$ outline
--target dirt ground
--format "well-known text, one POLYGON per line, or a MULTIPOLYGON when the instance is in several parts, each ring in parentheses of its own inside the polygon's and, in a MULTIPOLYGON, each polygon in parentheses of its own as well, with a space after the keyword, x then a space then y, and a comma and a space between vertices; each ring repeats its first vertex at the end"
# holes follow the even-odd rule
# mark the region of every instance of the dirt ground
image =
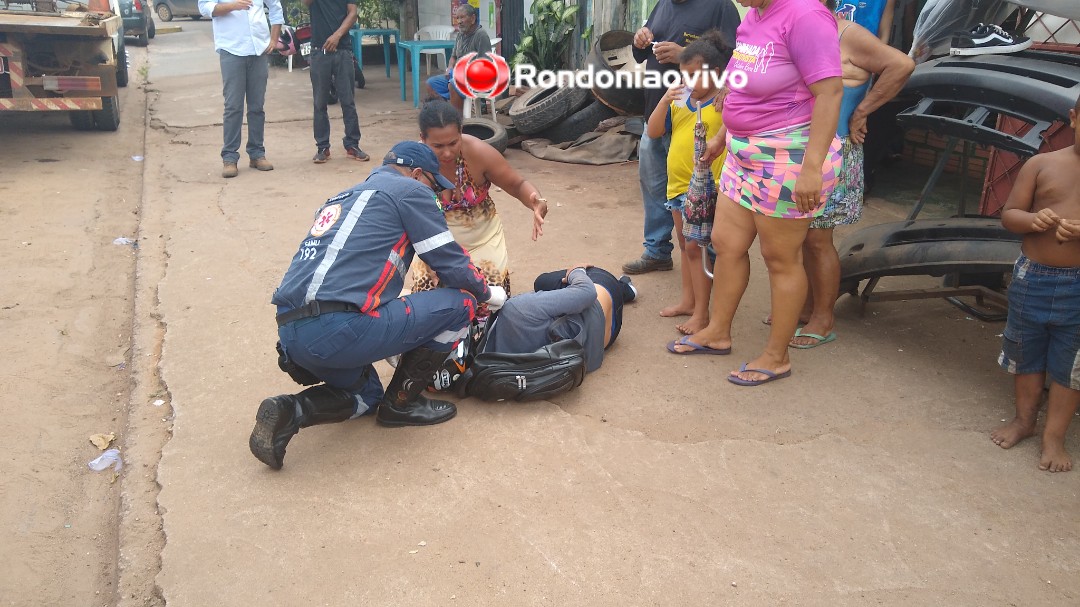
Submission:
MULTIPOLYGON (((422 429, 384 430, 370 418, 302 431, 290 444, 284 470, 272 472, 249 455, 246 442, 261 398, 298 389, 275 365, 272 293, 320 201, 363 179, 373 166, 341 159, 314 167, 307 72, 273 68, 268 93, 267 149, 276 171, 220 179, 220 82, 208 23, 182 21, 183 32, 159 36, 147 50, 131 46, 132 85, 122 93, 123 125, 117 133, 75 133, 63 115, 0 115, 0 275, 0 321, 7 364, 0 374, 5 472, 0 478, 0 605, 705 605, 1080 605, 1080 473, 1052 474, 1037 471, 1037 440, 1003 452, 987 433, 1011 413, 1011 379, 995 365, 1003 323, 982 323, 942 300, 874 303, 864 313, 849 296, 838 303, 838 342, 793 354, 794 376, 759 389, 738 388, 723 380, 728 370, 756 354, 765 338, 769 288, 760 256, 754 253, 751 285, 738 313, 733 356, 677 358, 663 350, 675 323, 656 314, 677 296, 677 271, 635 278, 642 297, 626 309, 624 332, 600 369, 579 389, 555 401, 518 405, 464 401, 452 422, 422 429), (120 474, 91 472, 85 464, 101 452, 87 437, 113 431, 125 462, 120 474)), ((552 203, 544 237, 530 241, 527 210, 500 192, 495 198, 507 227, 515 290, 527 290, 535 274, 585 259, 614 270, 640 252, 641 213, 635 164, 595 167, 549 163, 512 149, 506 156, 552 203)), ((415 111, 377 64, 367 69, 368 88, 358 93, 364 148, 378 159, 395 141, 416 137, 415 111)), ((874 197, 862 225, 902 218, 906 207, 874 197)), ((892 180, 915 182, 924 173, 900 166, 892 180)), ((934 286, 933 279, 909 279, 893 286, 934 286)), ((331 110, 334 140, 341 135, 339 110, 331 110)), ((1067 445, 1080 456, 1075 424, 1067 445)))

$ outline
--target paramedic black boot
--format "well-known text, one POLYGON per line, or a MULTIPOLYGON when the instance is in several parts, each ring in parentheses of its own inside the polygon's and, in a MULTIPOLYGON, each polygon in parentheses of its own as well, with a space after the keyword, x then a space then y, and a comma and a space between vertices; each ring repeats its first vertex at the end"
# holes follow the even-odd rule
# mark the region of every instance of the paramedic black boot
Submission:
POLYGON ((249 440, 249 447, 255 457, 275 470, 282 467, 287 444, 300 428, 349 420, 356 410, 356 401, 350 392, 320 384, 293 395, 281 395, 265 399, 258 409, 255 426, 249 440))
POLYGON ((418 426, 438 424, 447 421, 456 415, 456 406, 450 402, 428 398, 423 393, 430 384, 436 371, 440 369, 450 353, 438 352, 425 348, 419 348, 403 354, 394 375, 385 392, 384 398, 380 404, 376 418, 379 423, 385 426, 418 426))

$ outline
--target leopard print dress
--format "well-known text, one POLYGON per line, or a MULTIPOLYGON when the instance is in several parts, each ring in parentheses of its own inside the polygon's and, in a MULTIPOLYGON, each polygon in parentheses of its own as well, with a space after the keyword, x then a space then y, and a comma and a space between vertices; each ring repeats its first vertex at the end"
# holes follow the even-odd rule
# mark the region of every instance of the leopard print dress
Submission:
MULTIPOLYGON (((507 250, 501 221, 489 192, 490 181, 478 186, 468 170, 463 157, 458 157, 455 186, 449 202, 443 202, 444 214, 449 228, 456 241, 463 246, 470 255, 474 264, 490 284, 503 286, 509 296, 511 292, 510 286, 507 250)), ((438 278, 433 270, 417 257, 413 265, 413 292, 429 290, 438 287, 438 278)), ((479 316, 486 316, 486 306, 482 306, 479 316)))

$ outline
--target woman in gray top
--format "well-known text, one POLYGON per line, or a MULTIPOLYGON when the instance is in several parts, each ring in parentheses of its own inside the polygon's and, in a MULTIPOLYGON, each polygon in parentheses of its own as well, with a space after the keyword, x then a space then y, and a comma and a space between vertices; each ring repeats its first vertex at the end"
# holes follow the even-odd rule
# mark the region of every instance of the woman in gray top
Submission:
POLYGON ((637 292, 627 275, 617 279, 604 269, 587 265, 581 265, 542 274, 534 281, 534 292, 513 296, 506 301, 489 328, 485 352, 528 353, 561 339, 576 339, 583 346, 587 372, 592 372, 601 367, 605 350, 613 344, 621 329, 623 304, 635 300, 637 292))

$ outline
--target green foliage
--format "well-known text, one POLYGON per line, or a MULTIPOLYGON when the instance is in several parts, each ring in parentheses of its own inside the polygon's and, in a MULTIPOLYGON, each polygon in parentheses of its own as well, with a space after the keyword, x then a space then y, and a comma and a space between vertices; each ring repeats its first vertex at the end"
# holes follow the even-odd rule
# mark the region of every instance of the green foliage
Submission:
POLYGON ((572 46, 569 42, 576 25, 579 6, 570 4, 567 0, 537 0, 531 7, 533 22, 525 28, 524 35, 511 60, 513 66, 523 63, 531 64, 539 70, 555 70, 563 67, 566 54, 572 46))
MULTIPOLYGON (((367 28, 377 28, 396 27, 399 19, 403 4, 402 0, 357 0, 357 15, 360 26, 367 28)), ((296 26, 302 23, 310 23, 310 10, 299 0, 283 0, 282 3, 286 21, 289 25, 296 26)))
POLYGON ((402 0, 358 0, 357 8, 358 20, 361 26, 373 28, 394 26, 398 23, 403 5, 402 0))

